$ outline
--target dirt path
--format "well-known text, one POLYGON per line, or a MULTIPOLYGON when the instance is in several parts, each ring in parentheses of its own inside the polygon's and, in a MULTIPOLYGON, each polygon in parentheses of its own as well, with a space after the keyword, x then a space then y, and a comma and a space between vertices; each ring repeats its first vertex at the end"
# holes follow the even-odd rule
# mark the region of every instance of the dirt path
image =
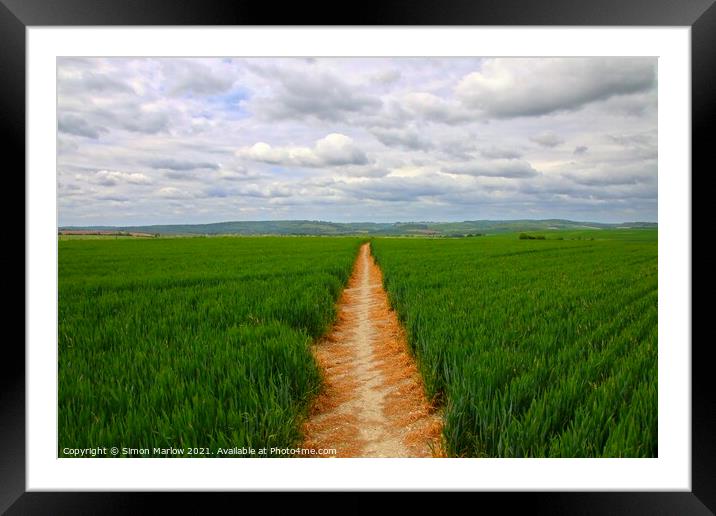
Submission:
POLYGON ((352 276, 339 301, 338 319, 331 332, 314 347, 314 352, 324 375, 324 389, 315 402, 304 430, 306 448, 336 448, 338 457, 423 457, 440 456, 439 443, 441 424, 439 416, 425 398, 421 381, 414 362, 408 350, 404 332, 389 304, 386 293, 382 286, 382 273, 371 256, 369 244, 364 244, 361 248, 352 276))

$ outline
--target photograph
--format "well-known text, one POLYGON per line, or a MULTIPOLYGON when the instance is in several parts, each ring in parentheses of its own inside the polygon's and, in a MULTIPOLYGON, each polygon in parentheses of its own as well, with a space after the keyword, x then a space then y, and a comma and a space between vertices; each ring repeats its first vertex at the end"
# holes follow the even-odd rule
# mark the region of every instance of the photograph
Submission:
POLYGON ((0 129, 6 149, 8 208, 24 226, 24 246, 9 255, 23 261, 23 282, 24 340, 8 339, 0 390, 0 514, 144 514, 155 501, 171 512, 196 514, 253 496, 291 507, 312 496, 344 498, 353 512, 367 511, 374 493, 403 493, 424 511, 423 494, 463 494, 507 512, 553 515, 704 515, 716 512, 716 435, 708 342, 694 333, 693 242, 704 240, 693 205, 712 159, 716 72, 716 0, 490 1, 369 1, 352 10, 313 4, 272 5, 252 2, 61 0, 0 0, 0 129), (9 209, 20 196, 25 209, 9 209))
POLYGON ((658 281, 658 56, 498 57, 211 57, 56 57, 57 347, 57 458, 337 458, 659 458, 658 281))

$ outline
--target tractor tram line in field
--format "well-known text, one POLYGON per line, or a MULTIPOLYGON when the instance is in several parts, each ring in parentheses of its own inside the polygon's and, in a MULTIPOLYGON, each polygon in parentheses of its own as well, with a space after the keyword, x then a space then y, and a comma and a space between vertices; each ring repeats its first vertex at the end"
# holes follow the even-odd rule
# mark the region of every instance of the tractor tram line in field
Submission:
POLYGON ((382 273, 371 256, 370 244, 363 244, 350 280, 339 301, 337 321, 330 332, 314 346, 314 354, 323 372, 324 388, 315 401, 308 419, 304 426, 304 448, 321 449, 336 449, 336 457, 428 457, 440 455, 441 418, 425 397, 422 381, 407 345, 405 334, 389 304, 382 282, 382 273))

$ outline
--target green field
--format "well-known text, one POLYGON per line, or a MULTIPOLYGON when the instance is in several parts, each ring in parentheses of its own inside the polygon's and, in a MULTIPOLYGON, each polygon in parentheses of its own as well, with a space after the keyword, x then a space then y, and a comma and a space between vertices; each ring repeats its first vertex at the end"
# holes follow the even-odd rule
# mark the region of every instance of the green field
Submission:
MULTIPOLYGON (((351 272, 362 239, 346 237, 238 237, 134 239, 130 238, 59 239, 59 456, 65 447, 187 448, 192 447, 285 447, 300 443, 300 424, 322 381, 308 344, 327 331, 336 314, 335 303, 351 272)), ((596 230, 526 231, 545 240, 520 239, 518 233, 462 238, 374 237, 372 245, 389 297, 404 324, 427 391, 443 408, 445 448, 449 456, 494 457, 657 457, 657 230, 648 229, 596 230)))
POLYGON ((126 447, 130 448, 181 447, 264 447, 293 445, 300 439, 299 426, 308 402, 320 387, 320 376, 309 348, 310 340, 324 333, 335 317, 335 302, 351 272, 360 241, 352 238, 251 238, 125 239, 59 240, 59 456, 65 447, 126 447))
POLYGON ((429 394, 444 403, 444 435, 449 456, 504 457, 657 457, 657 230, 596 230, 592 231, 542 232, 546 240, 520 240, 516 234, 466 239, 374 239, 373 246, 392 303, 404 323, 429 394))

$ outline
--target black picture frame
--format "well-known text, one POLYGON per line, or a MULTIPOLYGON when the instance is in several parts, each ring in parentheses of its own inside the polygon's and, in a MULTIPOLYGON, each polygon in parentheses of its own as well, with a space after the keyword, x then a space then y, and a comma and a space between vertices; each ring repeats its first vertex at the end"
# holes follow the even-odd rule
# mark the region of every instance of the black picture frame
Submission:
MULTIPOLYGON (((0 141, 5 150, 6 174, 25 169, 25 29, 30 26, 179 25, 457 25, 658 26, 690 26, 692 41, 692 169, 707 173, 706 165, 712 143, 707 130, 716 113, 716 0, 531 0, 463 0, 363 1, 352 9, 343 4, 301 3, 270 4, 252 1, 168 0, 0 0, 0 141)), ((556 514, 709 514, 716 511, 716 400, 710 376, 712 367, 708 357, 709 340, 692 339, 692 492, 524 493, 479 493, 482 502, 497 502, 504 511, 527 505, 530 512, 556 514)), ((141 514, 149 501, 182 507, 182 512, 202 512, 208 496, 193 498, 181 493, 51 493, 25 492, 25 353, 19 339, 6 338, 0 382, 0 511, 9 514, 141 514)), ((354 502, 341 503, 353 510, 372 510, 371 496, 352 495, 354 502)), ((293 494, 285 500, 292 505, 299 504, 304 495, 293 494)), ((7 212, 5 220, 18 221, 18 210, 7 212)), ((233 502, 236 494, 223 493, 221 502, 233 502)), ((423 505, 423 495, 413 494, 410 501, 423 505)), ((24 179, 13 192, 25 191, 24 179)), ((271 494, 273 502, 280 502, 283 495, 271 494)), ((12 254, 19 260, 16 244, 12 254)), ((692 225, 698 220, 693 213, 692 201, 692 225)), ((245 507, 246 493, 240 495, 245 507)), ((23 248, 23 267, 27 257, 23 248)))

